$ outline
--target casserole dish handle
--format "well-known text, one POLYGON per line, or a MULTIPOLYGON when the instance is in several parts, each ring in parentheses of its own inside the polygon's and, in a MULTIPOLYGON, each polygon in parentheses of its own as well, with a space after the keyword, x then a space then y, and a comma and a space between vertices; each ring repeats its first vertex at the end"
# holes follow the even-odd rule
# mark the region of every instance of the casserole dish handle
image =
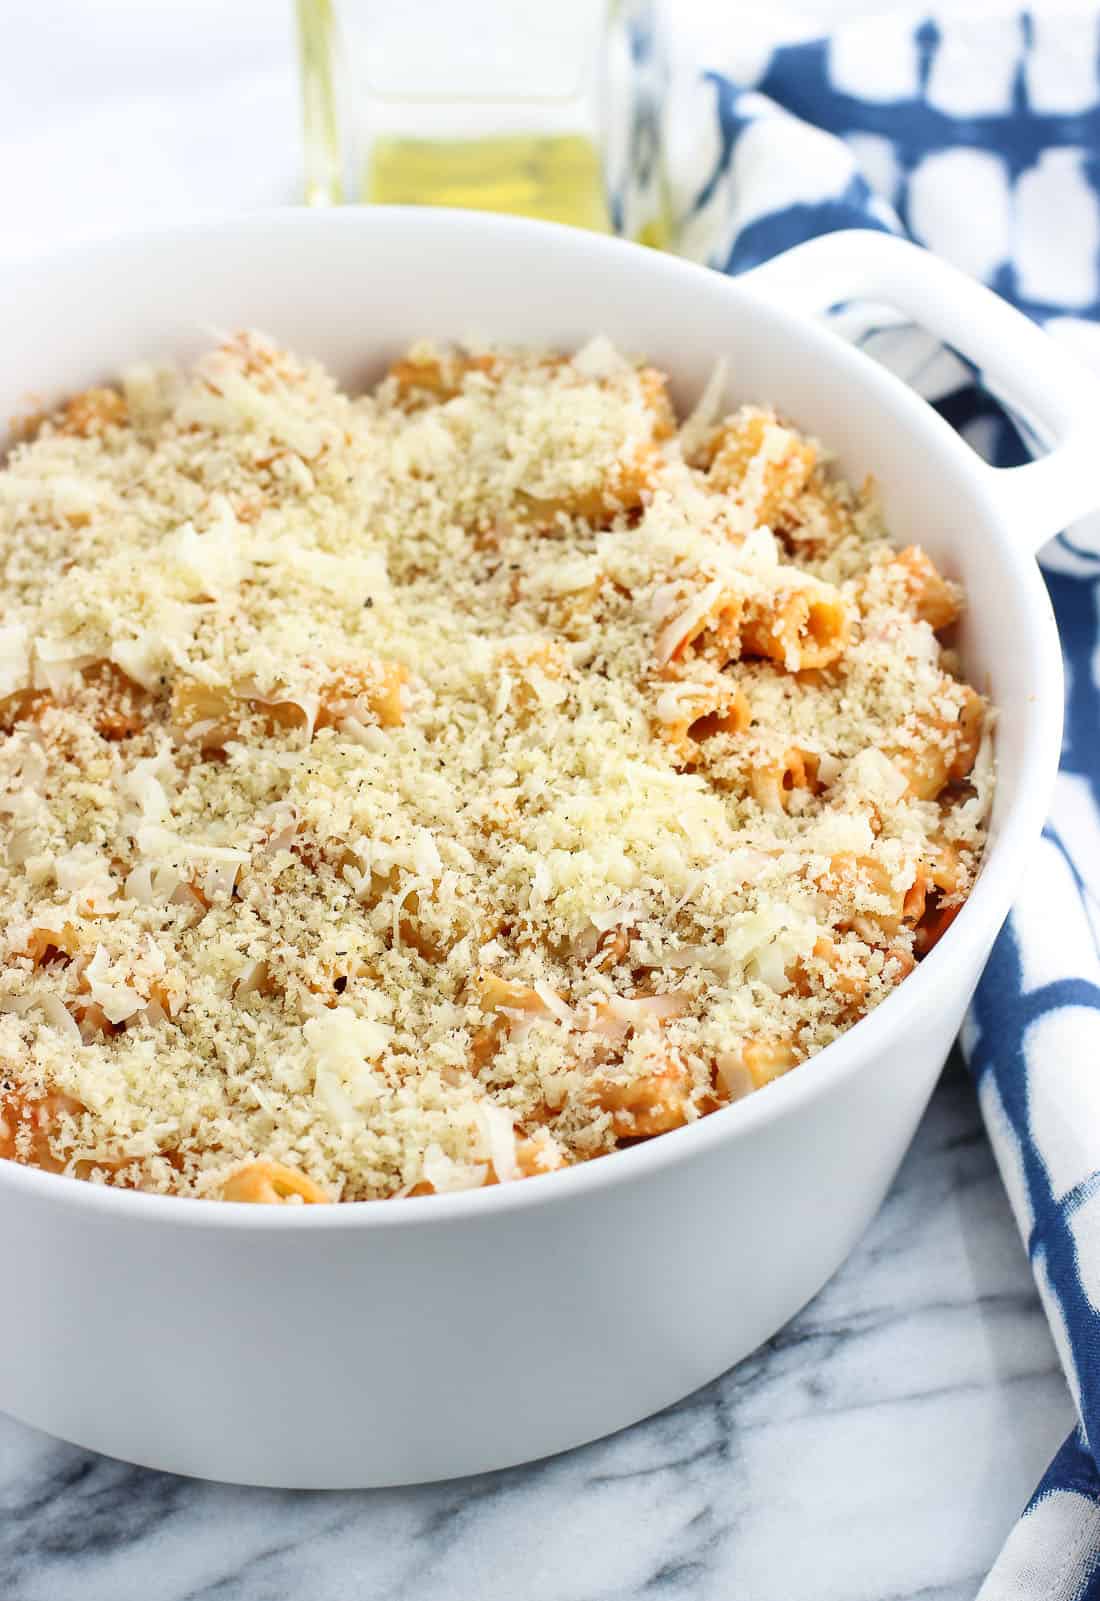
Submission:
POLYGON ((897 310, 942 339, 979 370, 982 382, 1050 447, 1047 454, 1029 464, 1011 468, 982 467, 1006 525, 1032 551, 1079 518, 1100 507, 1100 379, 1021 312, 961 270, 908 241, 873 230, 849 230, 823 235, 797 246, 745 274, 740 282, 753 292, 788 308, 820 313, 846 301, 868 300, 897 310))

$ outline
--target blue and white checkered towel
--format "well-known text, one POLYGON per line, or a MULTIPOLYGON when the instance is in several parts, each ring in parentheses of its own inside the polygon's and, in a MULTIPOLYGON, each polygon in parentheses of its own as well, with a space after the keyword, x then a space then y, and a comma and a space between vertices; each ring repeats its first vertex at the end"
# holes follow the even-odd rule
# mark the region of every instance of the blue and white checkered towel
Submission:
MULTIPOLYGON (((828 38, 785 44, 740 61, 734 43, 728 62, 676 96, 674 161, 686 252, 735 274, 814 234, 858 225, 906 234, 975 274, 1100 366, 1100 15, 1081 10, 1059 14, 1042 13, 883 19, 849 25, 828 38)), ((1067 666, 1068 714, 1061 775, 1039 862, 994 950, 966 1026, 964 1041, 990 1134, 1080 1416, 1080 1426, 1052 1463, 981 1592, 981 1601, 1081 1601, 1100 1594, 1100 527, 1069 529, 1043 551, 1041 561, 1059 622, 1067 666)), ((953 356, 930 359, 927 343, 872 334, 874 352, 895 362, 1000 466, 1025 459, 1024 445, 1012 424, 953 356)))

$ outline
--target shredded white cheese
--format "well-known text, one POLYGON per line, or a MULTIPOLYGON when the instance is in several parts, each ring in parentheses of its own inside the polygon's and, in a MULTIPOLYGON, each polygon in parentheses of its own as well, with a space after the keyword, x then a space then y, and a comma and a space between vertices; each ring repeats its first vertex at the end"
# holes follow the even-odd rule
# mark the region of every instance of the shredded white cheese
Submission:
POLYGON ((0 1018, 0 1153, 150 1190, 212 1196, 260 1162, 334 1200, 457 1191, 578 1162, 699 1116, 811 1056, 891 991, 949 920, 974 881, 995 780, 982 701, 953 676, 939 637, 958 607, 958 592, 915 554, 892 550, 870 498, 850 491, 791 426, 755 407, 724 417, 722 364, 678 433, 662 378, 596 337, 575 355, 418 346, 371 395, 349 398, 318 368, 248 334, 231 339, 186 375, 145 370, 69 401, 0 471, 0 887, 7 913, 0 1018), (42 1132, 32 1112, 63 1107, 42 1132))

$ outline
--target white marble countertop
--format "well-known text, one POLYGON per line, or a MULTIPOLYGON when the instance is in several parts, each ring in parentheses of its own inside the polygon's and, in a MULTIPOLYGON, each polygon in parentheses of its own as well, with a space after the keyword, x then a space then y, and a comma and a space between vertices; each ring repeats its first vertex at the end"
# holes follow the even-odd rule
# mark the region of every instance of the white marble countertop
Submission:
MULTIPOLYGON (((1071 1404, 966 1078, 958 1067, 947 1074, 884 1209, 845 1268, 801 1316, 752 1359, 679 1406, 612 1439, 527 1468, 441 1486, 357 1493, 276 1493, 192 1482, 129 1467, 56 1442, 0 1417, 0 1601, 349 1601, 633 1601, 652 1594, 701 1601, 968 1601, 1071 1422, 1071 1404)), ((0 100, 0 145, 7 197, 0 253, 38 247, 43 240, 99 233, 143 217, 280 202, 296 198, 297 109, 286 0, 157 0, 38 0, 5 20, 5 94, 0 100)), ((805 0, 799 9, 824 20, 873 8, 850 0, 805 0)), ((697 29, 703 0, 691 0, 697 29)))

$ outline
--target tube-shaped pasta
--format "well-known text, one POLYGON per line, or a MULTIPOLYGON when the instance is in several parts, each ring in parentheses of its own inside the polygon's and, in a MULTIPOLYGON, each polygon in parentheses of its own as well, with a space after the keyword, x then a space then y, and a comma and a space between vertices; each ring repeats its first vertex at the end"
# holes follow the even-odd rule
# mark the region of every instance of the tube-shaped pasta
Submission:
POLYGON ((921 957, 925 956, 944 935, 962 909, 962 903, 943 905, 936 898, 929 903, 916 928, 914 943, 917 954, 921 957))
POLYGON ((779 588, 773 597, 751 601, 747 607, 741 629, 742 652, 746 655, 763 656, 775 661, 791 672, 822 668, 834 662, 843 652, 848 642, 849 626, 846 608, 837 590, 831 585, 814 583, 795 588, 779 588))
MULTIPOLYGON (((558 1143, 551 1135, 538 1138, 517 1138, 515 1145, 515 1178, 528 1178, 559 1170, 568 1165, 567 1157, 558 1143)), ((440 1193, 428 1178, 421 1178, 408 1192, 410 1198, 440 1193)), ((484 1174, 480 1187, 489 1187, 501 1182, 492 1161, 485 1165, 484 1174)))
POLYGON ((763 1036, 746 1040, 740 1048, 741 1062, 750 1075, 755 1088, 759 1088, 790 1070, 799 1059, 793 1036, 784 1034, 775 1036, 763 1036))
POLYGON ((9 732, 20 722, 38 722, 47 708, 56 705, 70 706, 86 719, 104 739, 114 742, 128 738, 140 732, 146 724, 152 697, 113 663, 102 660, 84 668, 71 689, 59 694, 43 689, 25 689, 16 691, 0 700, 0 731, 9 732))
POLYGON ((569 490, 553 496, 541 496, 521 491, 517 498, 521 509, 537 524, 550 525, 564 517, 578 519, 599 525, 620 513, 638 510, 654 484, 661 461, 660 444, 674 433, 676 422, 664 375, 648 366, 639 370, 637 376, 648 429, 642 437, 625 440, 620 453, 609 465, 602 482, 569 490))
POLYGON ((820 758, 818 754, 793 745, 775 762, 754 764, 749 777, 752 796, 764 810, 773 812, 790 811, 796 796, 816 794, 820 787, 818 777, 820 758))
POLYGON ((922 890, 916 891, 917 903, 912 900, 920 869, 903 889, 898 887, 893 876, 884 864, 872 856, 838 853, 833 859, 822 883, 829 893, 851 902, 851 910, 840 919, 837 926, 844 930, 852 930, 874 945, 896 935, 906 922, 915 922, 923 907, 922 890), (910 900, 910 916, 906 910, 907 896, 910 900))
POLYGON ((541 1173, 559 1170, 566 1165, 565 1155, 557 1141, 551 1135, 540 1139, 521 1138, 516 1141, 516 1164, 518 1176, 524 1177, 535 1176, 541 1173))
POLYGON ((917 954, 923 957, 939 940, 951 925, 961 909, 967 882, 967 873, 955 847, 947 842, 937 842, 922 868, 926 891, 922 898, 916 923, 914 943, 917 954))
POLYGON ((35 723, 46 708, 54 703, 54 699, 50 692, 30 689, 21 689, 0 698, 0 731, 10 734, 19 723, 35 723))
POLYGON ((40 966, 57 956, 71 958, 77 955, 83 946, 80 930, 71 921, 66 921, 58 928, 43 926, 32 928, 23 949, 23 954, 29 957, 35 966, 40 966))
POLYGON ((489 1021, 472 1036, 470 1048, 474 1071, 478 1071, 492 1060, 511 1026, 541 1018, 572 1024, 572 1014, 560 996, 547 985, 540 985, 538 989, 503 977, 489 970, 482 969, 477 973, 474 983, 477 1002, 489 1021))
POLYGON ((526 645, 510 645, 498 652, 498 659, 511 684, 509 701, 519 722, 525 725, 544 704, 557 705, 564 698, 566 691, 562 685, 570 670, 569 656, 563 644, 556 640, 534 640, 526 645))
MULTIPOLYGON (((556 1140, 545 1132, 540 1138, 517 1137, 515 1143, 515 1171, 513 1175, 515 1179, 537 1176, 541 1174, 558 1170, 567 1165, 565 1154, 556 1140)), ((488 1162, 484 1186, 494 1185, 501 1181, 492 1160, 488 1162)))
POLYGON ((0 1158, 22 1162, 48 1172, 59 1173, 65 1170, 66 1161, 54 1155, 51 1142, 52 1132, 59 1116, 79 1116, 85 1108, 69 1095, 54 1091, 38 1097, 23 1096, 14 1090, 0 1094, 0 1158))
POLYGON ((818 459, 815 446, 781 424, 772 412, 755 408, 744 408, 719 426, 702 453, 710 483, 745 506, 753 515, 757 523, 777 530, 796 515, 796 503, 807 487, 818 459))
MULTIPOLYGON (((251 696, 220 685, 210 685, 194 679, 181 679, 172 688, 171 721, 185 735, 196 732, 202 751, 218 751, 237 737, 246 718, 258 716, 268 732, 308 727, 311 719, 305 699, 251 696)), ((313 728, 336 727, 348 718, 376 723, 385 728, 399 726, 405 720, 402 687, 408 676, 401 664, 367 661, 338 667, 317 691, 313 728)))
POLYGON ((942 840, 934 842, 927 860, 927 871, 932 883, 936 889, 948 894, 955 894, 963 888, 966 882, 967 875, 958 851, 951 843, 942 840))
POLYGON ((86 438, 101 433, 110 427, 124 426, 129 420, 126 398, 119 390, 106 387, 94 387, 70 397, 53 420, 56 431, 62 434, 86 438))
POLYGON ((686 1067, 672 1057, 662 1069, 624 1082, 606 1079, 593 1083, 592 1090, 594 1100, 601 1109, 611 1113, 613 1131, 620 1138, 648 1137, 682 1126, 691 1119, 691 1086, 686 1067))
POLYGON ((296 1200, 306 1204, 322 1204, 328 1202, 329 1197, 315 1182, 299 1171, 269 1160, 257 1159, 239 1169, 223 1182, 219 1198, 229 1201, 263 1204, 276 1204, 296 1200))
POLYGON ((409 675, 401 664, 382 661, 369 661, 340 667, 320 689, 316 728, 335 727, 350 717, 362 722, 376 721, 383 729, 401 726, 405 717, 403 687, 409 675))
POLYGON ((554 1015, 553 1001, 545 998, 533 988, 522 983, 510 980, 488 970, 482 970, 476 977, 477 999, 485 1012, 526 1014, 531 1017, 554 1015))
POLYGON ((943 577, 920 546, 909 546, 898 553, 895 559, 905 576, 904 589, 907 608, 917 618, 926 622, 936 631, 944 630, 957 620, 961 609, 961 592, 957 586, 943 577))
POLYGON ((670 1019, 684 1015, 690 1008, 690 998, 683 992, 673 991, 668 993, 644 995, 630 998, 614 995, 603 998, 593 1005, 578 1008, 577 1019, 579 1026, 615 1041, 623 1041, 631 1031, 661 1027, 670 1019))
MULTIPOLYGON (((820 982, 825 990, 841 995, 851 1005, 860 1005, 866 997, 868 982, 867 974, 859 962, 853 964, 846 961, 843 948, 827 936, 819 936, 813 946, 812 957, 826 969, 826 975, 820 982)), ((795 976, 795 984, 801 993, 810 994, 814 987, 805 965, 800 963, 795 976)))
POLYGON ((303 723, 306 715, 297 703, 279 702, 264 704, 236 694, 227 686, 217 686, 191 679, 181 679, 173 686, 171 702, 172 725, 186 736, 195 737, 204 752, 222 750, 227 743, 238 737, 245 718, 260 711, 269 729, 296 727, 303 723))
POLYGON ((707 584, 686 606, 663 627, 656 642, 655 655, 659 668, 682 660, 689 651, 710 661, 718 669, 741 654, 741 623, 744 606, 744 596, 716 579, 707 584))
POLYGON ((151 696, 111 662, 100 662, 87 669, 83 675, 85 691, 78 699, 89 702, 87 715, 100 736, 110 741, 126 739, 141 732, 147 719, 151 696))
POLYGON ((654 731, 674 749, 681 766, 691 766, 701 759, 703 742, 716 735, 743 733, 751 724, 751 709, 743 690, 727 675, 706 662, 693 663, 690 673, 669 668, 657 685, 654 731))
MULTIPOLYGON (((653 485, 659 462, 658 444, 675 432, 676 420, 663 374, 653 367, 640 368, 636 375, 649 428, 642 438, 624 439, 622 452, 608 464, 602 482, 581 483, 552 495, 521 489, 516 493, 516 509, 527 521, 548 527, 564 517, 600 524, 622 511, 635 510, 653 485)), ((388 375, 396 390, 398 405, 409 411, 455 399, 473 374, 495 385, 506 380, 512 372, 535 371, 545 384, 561 374, 567 383, 578 378, 567 357, 543 357, 533 365, 499 353, 474 353, 458 350, 425 349, 393 364, 388 375)))
POLYGON ((653 440, 641 440, 610 464, 602 483, 551 496, 540 496, 520 490, 517 494, 518 505, 530 521, 543 526, 551 526, 563 518, 576 519, 599 525, 623 512, 635 510, 642 504, 645 495, 653 487, 659 462, 658 452, 653 440))
POLYGON ((667 377, 656 368, 647 366, 638 369, 638 378, 645 406, 653 417, 653 437, 657 440, 663 440, 672 436, 676 432, 677 420, 668 389, 667 377))
POLYGON ((472 373, 479 373, 490 379, 497 377, 502 369, 502 358, 488 353, 477 354, 449 349, 410 355, 397 361, 390 367, 388 376, 395 386, 400 404, 407 410, 452 399, 461 393, 466 377, 472 373))
POLYGON ((935 799, 949 783, 962 781, 972 770, 980 746, 984 720, 984 705, 981 697, 969 686, 946 679, 945 687, 957 701, 958 715, 953 721, 937 709, 912 714, 903 726, 906 741, 887 748, 886 753, 907 781, 907 795, 920 800, 935 799))

